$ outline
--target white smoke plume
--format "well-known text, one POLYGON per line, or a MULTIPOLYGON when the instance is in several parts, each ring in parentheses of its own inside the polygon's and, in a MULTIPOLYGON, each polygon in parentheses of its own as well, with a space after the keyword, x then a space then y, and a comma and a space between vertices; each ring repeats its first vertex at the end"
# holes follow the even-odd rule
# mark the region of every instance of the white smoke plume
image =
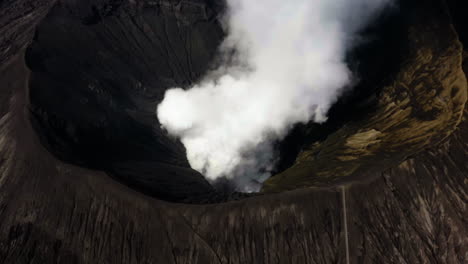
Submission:
POLYGON ((200 82, 189 89, 174 88, 167 91, 164 99, 157 109, 157 115, 161 124, 171 134, 179 137, 186 148, 190 165, 210 179, 224 177, 240 179, 245 191, 254 191, 257 187, 250 184, 251 180, 261 182, 267 178, 275 160, 272 142, 282 138, 295 123, 312 121, 323 122, 331 105, 335 102, 344 87, 350 84, 352 76, 345 62, 345 54, 356 42, 358 31, 375 18, 388 4, 390 0, 227 0, 227 12, 224 17, 225 27, 228 35, 221 47, 221 53, 235 50, 235 64, 223 65, 203 78, 200 82))

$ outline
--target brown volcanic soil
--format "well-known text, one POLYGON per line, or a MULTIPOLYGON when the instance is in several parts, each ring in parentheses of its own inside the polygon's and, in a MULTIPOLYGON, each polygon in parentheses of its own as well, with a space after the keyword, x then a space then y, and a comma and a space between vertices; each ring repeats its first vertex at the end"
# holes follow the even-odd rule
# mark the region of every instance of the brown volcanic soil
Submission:
MULTIPOLYGON (((455 130, 461 120, 467 97, 467 80, 462 68, 463 54, 463 47, 454 28, 449 15, 442 12, 444 5, 432 3, 418 8, 411 7, 412 4, 401 4, 402 11, 410 10, 411 14, 403 15, 405 22, 405 34, 400 39, 405 40, 406 47, 396 73, 388 72, 383 76, 387 79, 373 85, 382 86, 375 103, 375 109, 359 119, 347 123, 322 141, 313 142, 303 146, 292 167, 266 181, 263 191, 279 191, 310 186, 321 187, 365 180, 376 173, 397 165, 410 156, 429 146, 437 145, 455 130)), ((402 56, 402 55, 390 50, 391 56, 402 56)), ((306 133, 305 138, 311 138, 306 133)))
MULTIPOLYGON (((182 151, 166 137, 151 138, 159 133, 148 113, 154 107, 149 102, 175 81, 193 81, 201 72, 189 72, 182 62, 168 67, 179 73, 159 73, 158 78, 145 80, 152 65, 161 67, 154 47, 168 40, 150 44, 144 41, 112 42, 112 57, 98 57, 108 34, 120 40, 142 31, 131 31, 137 25, 160 26, 160 19, 199 25, 200 10, 218 10, 203 1, 114 1, 98 1, 94 11, 87 9, 88 1, 62 1, 41 25, 25 60, 24 53, 35 28, 54 1, 9 0, 0 3, 0 199, 0 263, 345 263, 345 254, 341 194, 333 189, 310 188, 260 196, 232 202, 207 205, 175 204, 161 201, 153 197, 181 200, 212 190, 202 177, 189 170, 182 151), (105 64, 129 73, 129 78, 110 85, 95 69, 102 69, 105 64), (142 172, 156 184, 146 184, 144 180, 132 187, 119 175, 126 167, 130 178, 140 176, 142 172), (149 134, 148 150, 142 154, 147 160, 125 160, 141 150, 139 140, 149 134), (96 48, 92 64, 77 60, 82 54, 91 55, 86 45, 96 48), (60 36, 57 25, 66 29, 69 40, 58 37, 65 44, 55 43, 52 35, 60 36), (88 98, 90 107, 73 110, 82 98, 88 98), (152 197, 142 193, 142 186, 151 186, 152 197), (110 143, 122 143, 124 138, 129 142, 120 149, 110 143), (87 44, 72 38, 80 35, 91 42, 87 44), (138 138, 128 137, 127 131, 136 131, 138 138), (124 52, 130 52, 139 59, 124 57, 124 52), (84 92, 89 83, 95 84, 89 93, 84 92), (145 56, 149 66, 138 65, 145 56), (129 92, 123 87, 132 87, 139 92, 129 92), (72 51, 65 42, 76 43, 72 51), (89 135, 97 135, 99 140, 90 140, 89 135), (141 50, 135 49, 132 43, 139 43, 141 50), (152 90, 148 83, 158 83, 152 90), (60 59, 68 55, 65 65, 60 59), (173 181, 174 173, 182 176, 173 181), (118 121, 108 120, 117 115, 118 121), (201 187, 189 188, 188 184, 201 187)), ((408 34, 419 46, 414 45, 415 53, 379 92, 369 119, 352 120, 345 127, 334 129, 310 149, 328 150, 327 156, 343 162, 337 165, 348 166, 350 160, 366 169, 371 182, 351 185, 346 189, 351 263, 465 263, 468 250, 467 232, 468 112, 464 106, 466 82, 455 92, 452 84, 461 79, 462 50, 445 9, 435 1, 412 1, 419 12, 415 20, 425 24, 408 34), (349 153, 340 147, 328 149, 326 145, 344 146, 351 142, 355 146, 386 139, 386 146, 397 147, 390 155, 370 147, 372 159, 367 154, 370 149, 358 147, 358 151, 349 153), (403 127, 392 128, 393 122, 377 122, 388 109, 396 109, 403 127), (388 138, 375 138, 375 132, 367 130, 388 123, 388 129, 374 129, 389 134, 388 138), (411 91, 402 97, 398 90, 397 81, 411 91), (419 111, 406 113, 408 99, 419 111), (358 131, 354 122, 360 122, 365 131, 358 131), (441 94, 441 102, 428 102, 441 94), (380 154, 389 159, 383 166, 380 154), (342 152, 356 158, 343 159, 342 152), (418 68, 428 68, 421 73, 418 68)), ((190 44, 201 36, 213 36, 205 32, 191 39, 190 44)), ((276 184, 276 189, 290 189, 289 185, 276 184)), ((468 32, 459 24, 455 27, 458 32, 468 32)), ((204 19, 211 21, 212 15, 205 15, 204 19)), ((206 64, 213 55, 206 55, 206 64)), ((174 51, 171 56, 182 53, 174 51)))

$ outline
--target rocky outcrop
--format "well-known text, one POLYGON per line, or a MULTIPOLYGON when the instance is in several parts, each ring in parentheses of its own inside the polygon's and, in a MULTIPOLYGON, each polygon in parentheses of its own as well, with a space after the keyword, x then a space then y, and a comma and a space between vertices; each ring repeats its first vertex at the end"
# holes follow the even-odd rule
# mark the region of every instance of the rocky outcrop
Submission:
MULTIPOLYGON (((349 252, 351 263, 465 263, 468 250, 466 204, 468 199, 466 182, 468 169, 468 110, 460 110, 461 118, 457 119, 457 98, 461 98, 467 90, 449 94, 448 100, 443 99, 455 79, 461 78, 457 71, 447 73, 447 81, 431 88, 438 90, 442 101, 429 105, 414 105, 409 98, 427 100, 431 94, 418 91, 416 86, 407 86, 418 97, 399 97, 388 92, 399 87, 388 84, 378 102, 392 102, 403 109, 422 109, 417 116, 411 111, 397 114, 408 118, 407 127, 419 122, 433 128, 423 135, 415 128, 415 145, 402 158, 407 158, 401 163, 392 155, 390 160, 399 164, 369 171, 372 182, 352 185, 346 188, 346 199, 344 205, 341 191, 330 189, 304 189, 244 199, 240 201, 207 205, 175 204, 161 201, 121 183, 104 171, 77 166, 86 156, 72 157, 76 164, 64 163, 68 154, 51 153, 52 147, 43 144, 40 127, 33 128, 32 122, 35 108, 31 112, 28 92, 41 76, 57 77, 40 71, 28 62, 34 72, 27 68, 22 53, 8 53, 8 61, 0 70, 0 263, 286 263, 345 263, 346 252, 343 213, 343 205, 347 208, 349 252), (441 129, 442 124, 447 125, 447 129, 441 129), (432 145, 421 139, 432 141, 432 145)), ((376 143, 384 133, 394 132, 395 139, 384 138, 388 144, 401 148, 397 141, 402 129, 388 121, 388 128, 373 126, 361 131, 337 129, 336 136, 345 131, 355 131, 336 141, 354 147, 350 157, 354 154, 365 155, 369 150, 362 148, 367 142, 376 143)), ((448 56, 425 56, 432 53, 421 52, 421 61, 432 60, 446 66, 438 71, 457 68, 453 59, 460 46, 453 30, 445 31, 447 24, 441 24, 440 30, 452 36, 455 44, 446 43, 437 50, 448 56)), ((416 75, 401 72, 400 83, 405 83, 416 75)), ((86 23, 93 28, 98 18, 87 15, 86 23)), ((439 16, 433 13, 430 18, 418 20, 432 23, 439 16)), ((70 92, 81 86, 71 81, 73 88, 63 88, 70 92)), ((340 162, 360 161, 359 159, 341 158, 340 162)), ((112 20, 114 12, 111 6, 106 9, 112 20)), ((28 40, 28 31, 20 39, 28 40)), ((418 5, 427 6, 424 2, 414 1, 418 5)), ((414 69, 408 60, 409 73, 414 69)), ((431 73, 437 73, 438 69, 429 69, 431 73)), ((319 142, 319 147, 331 139, 319 142)), ((79 74, 77 65, 72 72, 79 74)), ((195 4, 201 1, 182 1, 195 4)), ((433 81, 441 75, 433 74, 433 81)), ((59 134, 50 135, 66 138, 59 134)))

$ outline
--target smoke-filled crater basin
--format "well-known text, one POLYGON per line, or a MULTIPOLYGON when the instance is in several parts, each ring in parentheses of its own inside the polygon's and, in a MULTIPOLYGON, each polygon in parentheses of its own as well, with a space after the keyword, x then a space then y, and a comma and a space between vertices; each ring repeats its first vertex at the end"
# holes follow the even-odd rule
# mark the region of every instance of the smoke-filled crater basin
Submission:
POLYGON ((31 71, 29 82, 30 116, 34 129, 45 148, 61 160, 79 166, 101 171, 118 181, 148 195, 171 202, 205 203, 218 202, 301 188, 335 188, 343 185, 368 182, 377 174, 419 151, 429 144, 443 140, 458 125, 466 98, 466 79, 461 70, 461 47, 447 17, 438 14, 439 6, 429 7, 422 13, 414 4, 364 0, 344 1, 271 1, 262 7, 263 1, 232 0, 224 4, 213 1, 182 1, 176 5, 124 2, 108 4, 65 1, 56 5, 38 27, 25 56, 26 64, 31 71), (445 99, 434 102, 434 94, 445 99))

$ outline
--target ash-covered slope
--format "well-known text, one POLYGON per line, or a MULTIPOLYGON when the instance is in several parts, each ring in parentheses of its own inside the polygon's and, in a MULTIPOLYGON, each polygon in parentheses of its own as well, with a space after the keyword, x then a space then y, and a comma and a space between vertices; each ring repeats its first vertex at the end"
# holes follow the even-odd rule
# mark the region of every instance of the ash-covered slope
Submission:
POLYGON ((32 72, 29 85, 33 124, 38 132, 42 143, 53 153, 62 160, 85 167, 103 170, 141 191, 165 200, 178 201, 212 193, 213 189, 203 176, 191 169, 187 161, 184 148, 178 141, 170 137, 161 129, 154 112, 166 89, 175 85, 185 85, 195 80, 208 66, 222 37, 222 31, 215 19, 215 6, 193 2, 144 2, 136 4, 124 1, 62 1, 57 3, 37 29, 34 39, 26 54, 26 61, 32 72))
MULTIPOLYGON (((83 43, 77 43, 74 51, 62 50, 58 43, 42 46, 41 50, 51 48, 46 59, 34 57, 36 45, 43 43, 39 33, 25 60, 24 52, 33 31, 52 3, 36 1, 37 9, 26 9, 33 1, 11 1, 0 3, 0 25, 9 25, 0 41, 2 65, 0 69, 0 262, 7 263, 345 263, 345 239, 343 224, 341 194, 334 190, 305 189, 250 198, 235 202, 206 205, 191 205, 167 203, 143 194, 140 188, 130 188, 109 176, 112 166, 120 164, 126 152, 130 156, 141 143, 125 133, 129 129, 154 134, 151 118, 144 118, 144 109, 128 111, 133 106, 128 101, 144 102, 145 92, 131 92, 118 85, 102 85, 88 92, 89 86, 79 85, 85 75, 90 81, 97 72, 75 60, 89 54, 83 43), (80 133, 69 133, 69 124, 45 117, 44 106, 53 113, 82 126, 80 133), (89 137, 79 135, 96 135, 105 130, 103 147, 82 149, 89 137), (102 108, 81 113, 68 107, 79 105, 73 98, 81 99, 91 97, 90 104, 102 108), (102 122, 110 126, 92 125, 95 115, 118 115, 119 123, 102 122), (111 134, 110 138, 126 137, 126 148, 105 150, 110 144, 105 133, 111 134), (60 83, 60 69, 75 81, 60 83), (113 109, 111 100, 120 99, 122 109, 113 109), (47 72, 37 63, 48 59, 55 63, 45 65, 47 72), (55 92, 60 93, 64 102, 54 101, 55 92), (68 135, 76 135, 77 142, 70 140, 68 135), (70 64, 60 62, 66 55, 70 64), (53 73, 46 65, 56 65, 53 73), (101 150, 96 155, 89 150, 101 150)), ((464 108, 460 123, 421 134, 443 138, 441 144, 416 144, 417 149, 402 163, 389 163, 388 168, 373 169, 367 178, 374 178, 372 182, 349 186, 346 191, 347 216, 351 263, 464 263, 468 249, 466 217, 468 158, 468 111, 464 108)), ((446 80, 459 77, 462 50, 444 8, 435 1, 412 1, 421 13, 438 10, 417 21, 432 23, 439 21, 445 40, 455 41, 430 50, 435 61, 451 49, 450 56, 443 57, 451 67, 444 67, 446 80)), ((86 16, 85 25, 66 20, 59 20, 60 24, 84 34, 81 27, 108 27, 112 31, 126 28, 124 23, 132 23, 132 16, 121 16, 108 5, 103 4, 109 15, 101 21, 99 16, 86 16)), ((141 164, 165 159, 180 170, 186 161, 172 144, 174 156, 158 152, 157 144, 149 143, 149 159, 132 161, 141 164)), ((134 12, 152 12, 163 5, 174 13, 183 4, 198 7, 202 1, 145 1, 146 5, 131 7, 134 12)), ((144 66, 112 61, 118 58, 112 57, 98 66, 123 67, 135 76, 151 78, 145 74, 133 74, 134 67, 142 67, 142 71, 150 70, 144 66)), ((412 36, 432 35, 430 26, 422 26, 419 31, 406 32, 412 36)), ((102 3, 124 3, 131 5, 142 2, 126 1, 102 1, 102 3)), ((423 86, 418 94, 430 93, 433 85, 423 86)), ((85 36, 94 41, 91 47, 103 45, 97 37, 85 36)), ((136 177, 140 167, 131 165, 132 175, 136 177)), ((429 70, 418 75, 419 80, 431 75, 429 70)), ((114 43, 118 50, 134 46, 114 43)), ((447 102, 455 102, 458 97, 451 94, 447 102)), ((93 79, 105 84, 101 76, 95 75, 93 79)), ((96 63, 103 59, 97 56, 89 59, 96 63)), ((87 1, 61 1, 61 3, 83 3, 87 1)), ((457 32, 467 32, 459 23, 457 32)), ((391 105, 379 104, 376 111, 391 105)), ((422 132, 417 127, 407 134, 422 132)), ((136 56, 140 50, 127 51, 136 56)), ((411 92, 420 86, 408 86, 411 92)), ((48 20, 41 27, 46 31, 48 20)), ((161 176, 172 177, 158 170, 161 176)), ((180 14, 192 14, 189 9, 180 14)), ((182 184, 178 190, 188 190, 182 184)), ((407 98, 418 99, 409 93, 407 98)), ((339 128, 334 131, 347 131, 339 128)))

